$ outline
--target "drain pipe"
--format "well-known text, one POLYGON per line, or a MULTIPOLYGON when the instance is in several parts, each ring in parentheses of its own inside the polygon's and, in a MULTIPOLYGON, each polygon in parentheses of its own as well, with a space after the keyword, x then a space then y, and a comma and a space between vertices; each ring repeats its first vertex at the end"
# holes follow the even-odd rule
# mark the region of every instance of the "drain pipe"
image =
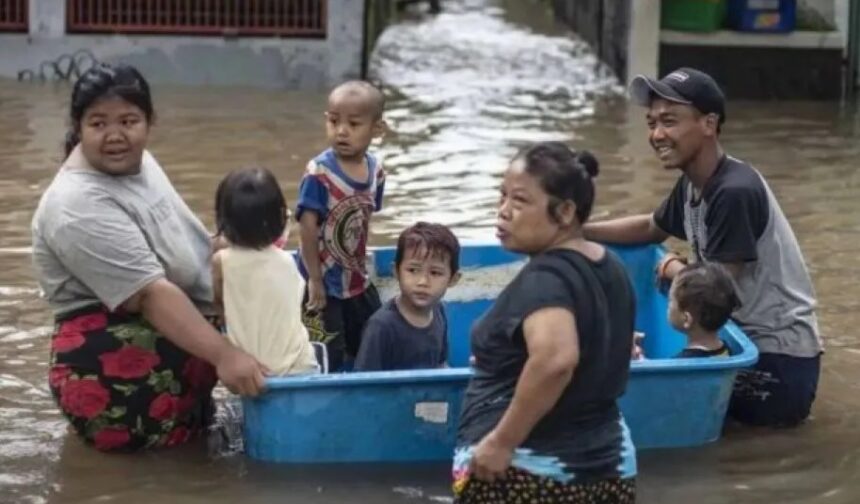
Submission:
POLYGON ((860 66, 860 2, 854 1, 849 1, 849 17, 847 30, 848 42, 847 47, 845 84, 846 96, 851 100, 855 100, 858 95, 858 66, 860 66))

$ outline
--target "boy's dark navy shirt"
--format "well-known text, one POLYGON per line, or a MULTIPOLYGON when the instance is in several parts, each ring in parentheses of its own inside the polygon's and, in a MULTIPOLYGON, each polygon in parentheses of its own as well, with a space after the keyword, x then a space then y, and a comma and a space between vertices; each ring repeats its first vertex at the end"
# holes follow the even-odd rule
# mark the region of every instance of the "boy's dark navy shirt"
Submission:
POLYGON ((447 363, 447 318, 441 301, 434 309, 433 319, 429 326, 422 328, 415 327, 404 318, 397 307, 395 300, 391 299, 380 308, 368 321, 363 333, 361 346, 353 368, 357 371, 374 371, 437 368, 447 363))

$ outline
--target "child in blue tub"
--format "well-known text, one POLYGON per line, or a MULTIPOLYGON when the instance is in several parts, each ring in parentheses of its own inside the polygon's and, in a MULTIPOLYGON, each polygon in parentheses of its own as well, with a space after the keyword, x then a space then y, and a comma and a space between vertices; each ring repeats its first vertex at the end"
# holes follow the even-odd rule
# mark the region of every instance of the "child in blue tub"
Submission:
POLYGON ((233 344, 251 354, 273 375, 287 375, 317 372, 319 368, 313 347, 301 318, 301 304, 305 283, 290 253, 275 244, 284 237, 288 222, 287 205, 277 181, 271 172, 262 168, 250 168, 231 172, 219 184, 216 195, 216 217, 219 245, 212 258, 212 273, 215 302, 226 324, 226 336, 233 344))
POLYGON ((341 371, 347 369, 359 350, 362 330, 370 316, 380 307, 380 299, 366 268, 366 251, 371 215, 382 208, 385 178, 382 163, 367 151, 373 139, 382 135, 385 129, 383 117, 385 98, 381 90, 364 81, 350 81, 336 87, 330 94, 325 115, 327 137, 330 147, 310 161, 300 184, 297 211, 301 233, 299 268, 307 283, 305 294, 305 324, 309 327, 312 340, 325 344, 332 371, 341 371))
POLYGON ((718 332, 740 305, 731 279, 722 266, 714 263, 695 263, 684 267, 673 280, 669 293, 668 319, 674 328, 685 333, 687 337, 687 345, 675 358, 726 357, 730 355, 728 347, 718 336, 718 332))
POLYGON ((432 368, 444 367, 447 362, 447 320, 442 300, 448 288, 454 286, 459 279, 459 258, 460 248, 457 237, 444 225, 420 222, 402 232, 398 240, 395 256, 395 274, 401 292, 384 305, 367 321, 354 370, 359 371, 375 371, 432 368))

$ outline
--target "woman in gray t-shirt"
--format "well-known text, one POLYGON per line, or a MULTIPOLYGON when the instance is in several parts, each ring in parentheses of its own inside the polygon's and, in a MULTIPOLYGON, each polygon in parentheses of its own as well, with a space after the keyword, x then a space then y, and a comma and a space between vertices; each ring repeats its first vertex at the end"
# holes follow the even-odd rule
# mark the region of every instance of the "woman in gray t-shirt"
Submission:
POLYGON ((211 412, 211 391, 218 377, 234 392, 255 396, 263 386, 263 371, 255 359, 230 345, 205 318, 214 314, 209 270, 210 240, 205 228, 187 207, 151 154, 145 150, 154 112, 148 84, 136 69, 123 65, 99 65, 84 74, 75 84, 71 99, 72 129, 66 144, 67 158, 41 199, 32 222, 33 256, 39 282, 57 323, 52 339, 49 386, 62 412, 81 436, 101 450, 129 450, 182 443, 205 426, 211 412))

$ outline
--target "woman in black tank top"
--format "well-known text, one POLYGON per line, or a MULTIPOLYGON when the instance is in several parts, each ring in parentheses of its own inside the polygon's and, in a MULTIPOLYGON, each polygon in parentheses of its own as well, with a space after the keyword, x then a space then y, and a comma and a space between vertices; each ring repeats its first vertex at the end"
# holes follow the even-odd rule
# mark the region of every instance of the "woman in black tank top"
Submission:
POLYGON ((588 219, 594 199, 593 177, 598 173, 598 162, 587 152, 574 153, 564 144, 553 142, 533 145, 516 156, 504 175, 497 219, 497 235, 505 249, 530 255, 529 262, 499 296, 492 307, 473 327, 471 338, 475 374, 468 387, 459 426, 453 473, 456 500, 463 503, 506 502, 531 502, 632 503, 635 499, 635 451, 615 400, 623 394, 628 378, 635 308, 632 287, 620 260, 599 244, 583 239, 581 225, 588 219))

